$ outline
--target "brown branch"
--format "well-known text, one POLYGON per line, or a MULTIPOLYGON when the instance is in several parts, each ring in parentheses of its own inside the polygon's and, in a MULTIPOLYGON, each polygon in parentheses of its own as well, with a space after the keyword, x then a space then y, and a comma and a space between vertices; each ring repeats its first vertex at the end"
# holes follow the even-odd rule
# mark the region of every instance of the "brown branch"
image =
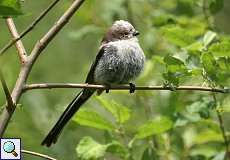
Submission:
MULTIPOLYGON (((84 1, 85 0, 75 0, 55 24, 36 44, 28 59, 24 64, 21 69, 19 75, 12 93, 12 99, 15 104, 18 102, 23 92, 23 89, 33 65, 40 54, 55 36, 65 25, 79 8, 84 1)), ((13 114, 16 107, 16 105, 14 106, 12 110, 8 111, 5 107, 1 114, 0 121, 0 136, 1 138, 13 114)))
MULTIPOLYGON (((66 83, 43 83, 39 84, 29 84, 24 86, 23 91, 26 91, 34 89, 43 89, 62 88, 91 88, 100 89, 119 90, 130 90, 130 86, 128 85, 113 85, 108 88, 109 87, 102 85, 88 84, 84 84, 66 83)), ((137 86, 136 85, 135 90, 189 90, 203 91, 216 92, 223 93, 227 93, 227 91, 226 89, 214 88, 209 87, 193 86, 180 86, 173 89, 171 87, 163 86, 137 86)))
POLYGON ((40 54, 46 47, 48 44, 57 34, 64 26, 78 9, 85 0, 75 0, 72 4, 66 11, 59 19, 54 25, 37 43, 31 53, 30 57, 30 61, 33 63, 35 62, 37 58, 40 54))
POLYGON ((21 152, 26 154, 33 155, 34 156, 43 158, 49 160, 56 160, 56 159, 44 154, 39 153, 31 151, 25 150, 21 150, 21 152))
POLYGON ((10 92, 8 88, 4 77, 1 70, 0 71, 0 80, 2 84, 5 95, 6 96, 7 104, 6 106, 8 110, 10 110, 14 107, 14 103, 10 94, 10 92))
MULTIPOLYGON (((19 40, 17 41, 16 41, 15 45, 17 49, 21 64, 24 64, 26 60, 27 56, 26 51, 21 41, 19 40)), ((14 39, 18 39, 19 37, 19 35, 16 28, 12 18, 7 18, 6 21, 8 28, 13 38, 14 39)))
POLYGON ((0 56, 6 51, 15 43, 19 40, 21 39, 35 27, 47 14, 60 0, 56 0, 52 2, 38 17, 24 30, 21 34, 10 41, 0 50, 0 56))

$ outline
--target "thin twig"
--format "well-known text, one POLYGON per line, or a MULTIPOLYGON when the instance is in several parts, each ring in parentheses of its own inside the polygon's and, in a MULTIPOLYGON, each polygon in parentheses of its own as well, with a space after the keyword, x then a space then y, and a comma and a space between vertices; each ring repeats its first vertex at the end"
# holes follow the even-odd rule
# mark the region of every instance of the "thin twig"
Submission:
POLYGON ((76 11, 81 5, 85 0, 75 0, 72 4, 53 26, 50 29, 36 44, 31 53, 30 58, 31 63, 34 63, 41 52, 45 49, 48 44, 67 23, 76 11))
POLYGON ((5 94, 7 102, 7 109, 10 110, 14 107, 14 103, 11 96, 10 92, 8 88, 4 77, 1 70, 0 71, 0 80, 2 84, 4 92, 5 92, 5 94))
POLYGON ((38 157, 44 158, 50 160, 56 160, 56 159, 44 154, 39 153, 27 150, 21 150, 21 152, 27 154, 32 155, 38 157))
MULTIPOLYGON (((17 40, 19 41, 16 41, 15 45, 17 49, 21 64, 24 64, 26 60, 27 56, 26 51, 21 40, 17 40)), ((12 18, 7 18, 6 21, 8 28, 13 38, 14 39, 18 39, 19 35, 16 28, 12 18)))
MULTIPOLYGON (((91 84, 84 84, 66 83, 43 83, 39 84, 29 84, 24 86, 23 91, 26 91, 34 89, 43 89, 62 88, 92 88, 101 89, 118 90, 130 90, 130 86, 128 85, 111 85, 109 89, 108 86, 91 84)), ((175 90, 191 90, 202 91, 217 92, 222 93, 226 93, 226 90, 224 89, 207 87, 195 86, 178 86, 180 87, 176 87, 175 90)), ((137 86, 136 85, 135 90, 172 90, 172 88, 171 87, 163 86, 137 86)))
POLYGON ((6 51, 16 42, 22 38, 34 28, 47 14, 60 0, 56 0, 54 1, 39 15, 26 29, 18 36, 7 43, 0 51, 0 56, 6 51))
MULTIPOLYGON (((223 120, 221 113, 216 109, 216 111, 219 123, 220 130, 221 130, 224 141, 225 147, 226 148, 225 155, 225 159, 227 160, 227 158, 229 150, 229 141, 227 136, 226 133, 223 120)), ((217 99, 215 93, 211 94, 213 95, 213 99, 216 107, 217 105, 217 99)))
MULTIPOLYGON (((77 11, 84 1, 85 0, 75 0, 65 12, 59 19, 43 37, 37 42, 28 59, 21 68, 19 75, 12 93, 12 100, 17 104, 23 92, 24 86, 28 78, 30 72, 35 62, 40 54, 55 36, 67 23, 76 11, 77 11)), ((3 110, 1 114, 0 121, 0 137, 2 137, 13 114, 16 107, 16 104, 11 111, 8 111, 5 107, 3 110)))
POLYGON ((214 28, 213 24, 211 20, 212 16, 211 18, 207 4, 207 0, 203 0, 202 7, 203 12, 204 16, 204 17, 209 28, 212 28, 210 29, 214 28))

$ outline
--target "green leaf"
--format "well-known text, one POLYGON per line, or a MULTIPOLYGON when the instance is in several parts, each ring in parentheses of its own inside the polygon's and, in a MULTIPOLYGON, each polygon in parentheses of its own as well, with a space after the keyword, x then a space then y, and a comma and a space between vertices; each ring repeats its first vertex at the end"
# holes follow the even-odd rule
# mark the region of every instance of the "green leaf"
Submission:
POLYGON ((79 143, 76 149, 77 153, 79 158, 83 160, 96 160, 104 157, 107 152, 117 155, 123 159, 128 156, 128 152, 124 146, 120 143, 118 141, 114 141, 110 143, 106 144, 101 144, 96 141, 90 137, 84 137, 79 143))
POLYGON ((217 76, 216 80, 218 83, 219 84, 223 86, 227 86, 229 85, 229 81, 228 81, 230 78, 230 57, 219 57, 216 61, 217 66, 216 67, 216 78, 217 76))
POLYGON ((184 62, 181 60, 175 57, 168 55, 164 57, 164 62, 169 65, 184 65, 184 62))
POLYGON ((166 67, 167 71, 168 72, 164 73, 163 74, 164 79, 176 86, 178 86, 179 82, 179 79, 185 76, 190 75, 190 74, 183 61, 175 57, 168 55, 164 58, 164 62, 166 63, 166 67))
POLYGON ((169 118, 165 117, 161 116, 163 117, 159 117, 150 121, 149 121, 138 128, 137 132, 135 136, 135 138, 142 139, 147 137, 150 136, 158 134, 165 132, 173 127, 173 123, 169 118))
POLYGON ((162 27, 161 30, 162 35, 171 43, 179 47, 183 47, 187 46, 191 44, 195 41, 193 37, 185 30, 187 29, 184 29, 178 26, 168 26, 166 27, 162 27))
POLYGON ((221 41, 213 44, 209 47, 209 51, 213 53, 213 55, 218 56, 229 56, 230 54, 230 38, 228 37, 229 38, 224 38, 219 40, 221 41))
POLYGON ((213 56, 210 52, 204 52, 201 57, 202 63, 205 70, 209 77, 213 79, 213 80, 216 79, 216 62, 213 56))
POLYGON ((22 14, 20 2, 19 0, 1 0, 0 3, 0 15, 5 16, 3 17, 11 16, 20 15, 22 14))
POLYGON ((180 26, 184 29, 186 30, 187 34, 193 37, 194 38, 195 38, 199 37, 203 35, 207 28, 207 25, 205 21, 204 21, 199 17, 192 17, 194 18, 182 16, 178 18, 177 17, 177 21, 180 26))
POLYGON ((221 113, 230 113, 230 97, 227 97, 222 101, 221 106, 220 104, 217 108, 217 111, 221 113))
POLYGON ((109 101, 101 97, 97 97, 97 99, 103 106, 103 107, 113 114, 113 115, 116 119, 116 121, 120 124, 124 123, 125 122, 130 119, 131 114, 131 110, 127 107, 122 105, 114 101, 115 100, 109 101))
POLYGON ((105 154, 108 147, 108 145, 103 145, 97 142, 90 137, 86 137, 82 138, 77 147, 76 150, 77 153, 79 158, 83 160, 96 160, 100 158, 104 157, 105 154))
POLYGON ((92 111, 83 110, 79 110, 79 111, 76 116, 75 116, 73 120, 81 125, 92 127, 99 129, 111 131, 112 130, 115 128, 112 124, 97 113, 92 111))
POLYGON ((156 150, 152 149, 154 148, 149 147, 145 149, 143 154, 141 160, 152 160, 153 158, 153 157, 157 159, 159 158, 159 157, 156 152, 156 150))
POLYGON ((185 50, 188 51, 189 54, 198 55, 199 55, 201 51, 203 48, 203 46, 201 42, 200 41, 196 41, 198 42, 195 42, 188 46, 183 49, 187 49, 185 50))
POLYGON ((207 31, 205 35, 204 34, 203 43, 204 48, 206 48, 213 42, 217 35, 215 32, 211 31, 207 31))
POLYGON ((127 150, 122 144, 117 141, 115 141, 111 142, 111 143, 106 146, 108 146, 107 151, 107 152, 117 155, 121 158, 124 159, 129 156, 129 154, 127 150))
POLYGON ((207 130, 205 131, 204 131, 197 135, 194 141, 196 145, 197 144, 202 144, 210 142, 223 142, 223 137, 221 133, 218 133, 212 130, 207 130))
POLYGON ((212 14, 215 14, 221 10, 224 6, 224 0, 210 0, 209 6, 209 10, 210 10, 212 14))
MULTIPOLYGON (((191 150, 191 155, 193 156, 197 156, 202 155, 206 157, 212 157, 216 155, 220 152, 220 149, 218 147, 214 147, 206 145, 198 145, 200 146, 193 147, 191 150)), ((224 160, 224 158, 223 158, 219 160, 224 160)), ((213 158, 212 160, 214 160, 213 158)))
MULTIPOLYGON (((204 97, 200 100, 198 100, 194 102, 190 105, 186 107, 186 111, 190 114, 194 114, 198 113, 200 117, 205 119, 209 118, 210 114, 210 109, 214 109, 213 108, 214 103, 212 99, 205 97, 204 97)), ((187 114, 186 116, 188 116, 187 114)))
POLYGON ((169 24, 175 24, 176 23, 176 19, 175 18, 173 15, 165 14, 159 14, 161 15, 154 16, 153 21, 154 26, 158 27, 163 26, 169 24))

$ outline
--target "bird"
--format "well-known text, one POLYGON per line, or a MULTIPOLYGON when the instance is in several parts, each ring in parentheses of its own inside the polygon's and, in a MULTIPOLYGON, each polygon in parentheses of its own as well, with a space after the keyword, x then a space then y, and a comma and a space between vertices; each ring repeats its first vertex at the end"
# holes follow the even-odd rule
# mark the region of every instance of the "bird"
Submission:
MULTIPOLYGON (((134 28, 132 24, 127 21, 123 20, 116 20, 112 25, 106 32, 100 44, 99 50, 94 61, 91 66, 86 79, 85 83, 92 84, 102 84, 108 86, 115 84, 130 84, 130 93, 133 93, 135 90, 135 84, 131 83, 130 82, 135 80, 140 74, 143 71, 145 62, 145 56, 143 50, 139 44, 137 36, 139 35, 139 32, 134 28)), ((98 94, 100 94, 104 91, 101 88, 100 90, 89 88, 83 88, 70 103, 60 117, 48 134, 44 139, 41 144, 48 147, 57 142, 59 136, 64 127, 68 122, 71 118, 88 99, 97 91, 98 94)))

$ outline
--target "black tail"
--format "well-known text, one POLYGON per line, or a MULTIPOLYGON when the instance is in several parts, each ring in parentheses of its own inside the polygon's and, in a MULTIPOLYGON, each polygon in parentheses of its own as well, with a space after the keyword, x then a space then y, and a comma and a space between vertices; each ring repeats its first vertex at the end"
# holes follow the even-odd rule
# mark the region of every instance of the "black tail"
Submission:
POLYGON ((52 143, 56 143, 57 140, 59 135, 64 127, 74 114, 74 113, 78 111, 82 104, 88 100, 94 92, 94 90, 84 89, 73 99, 73 100, 68 106, 58 120, 54 126, 43 141, 42 142, 42 143, 40 144, 45 145, 48 147, 52 145, 52 143))

